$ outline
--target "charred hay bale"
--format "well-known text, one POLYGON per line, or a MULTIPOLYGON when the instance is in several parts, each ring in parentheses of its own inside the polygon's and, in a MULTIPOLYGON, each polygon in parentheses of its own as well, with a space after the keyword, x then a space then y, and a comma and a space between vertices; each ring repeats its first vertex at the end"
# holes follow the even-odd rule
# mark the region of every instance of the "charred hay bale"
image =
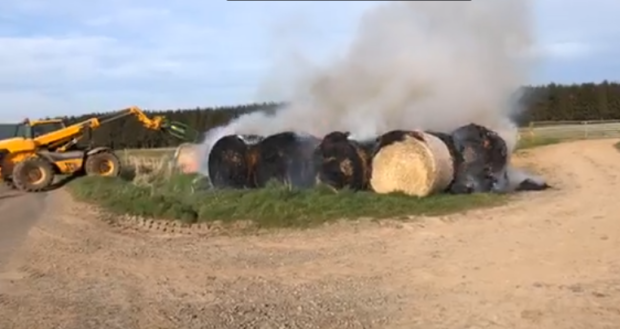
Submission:
MULTIPOLYGON (((316 181, 333 187, 337 189, 348 188, 354 190, 363 190, 368 188, 371 171, 370 166, 372 154, 362 147, 360 143, 349 139, 350 133, 337 131, 326 135, 321 141, 314 154, 316 177, 316 181)), ((367 143, 367 148, 372 149, 367 143)))
POLYGON ((250 188, 254 187, 250 178, 252 170, 251 164, 248 160, 249 154, 249 149, 256 140, 260 140, 260 136, 248 135, 250 136, 238 135, 228 135, 221 138, 214 144, 209 153, 208 160, 208 168, 209 178, 213 186, 217 188, 250 188))
POLYGON ((377 149, 377 143, 376 139, 371 139, 369 140, 365 140, 355 141, 357 148, 358 153, 363 162, 364 166, 364 173, 365 185, 364 189, 370 189, 370 180, 372 172, 372 162, 373 158, 376 153, 377 149))
POLYGON ((269 136, 256 145, 251 151, 251 153, 256 162, 256 169, 254 173, 254 180, 257 187, 265 187, 270 180, 274 180, 284 184, 289 184, 293 186, 303 188, 312 187, 314 184, 314 171, 312 158, 313 152, 320 141, 312 136, 299 134, 294 132, 283 132, 269 136))
POLYGON ((455 175, 454 182, 451 187, 450 192, 458 194, 480 192, 497 192, 505 190, 508 186, 507 170, 508 160, 508 149, 505 140, 495 132, 483 126, 472 123, 461 127, 451 133, 452 138, 456 150, 460 155, 461 162, 458 166, 455 175))
POLYGON ((377 139, 372 138, 374 139, 356 141, 356 142, 359 147, 363 152, 364 156, 368 158, 368 160, 369 165, 372 161, 372 158, 376 152, 378 144, 377 143, 377 139))
POLYGON ((409 195, 421 197, 444 191, 452 182, 454 173, 453 162, 448 146, 440 139, 432 134, 416 131, 406 131, 399 130, 386 133, 377 139, 378 150, 372 161, 372 173, 370 183, 373 190, 378 193, 383 194, 395 192, 402 192, 409 195))

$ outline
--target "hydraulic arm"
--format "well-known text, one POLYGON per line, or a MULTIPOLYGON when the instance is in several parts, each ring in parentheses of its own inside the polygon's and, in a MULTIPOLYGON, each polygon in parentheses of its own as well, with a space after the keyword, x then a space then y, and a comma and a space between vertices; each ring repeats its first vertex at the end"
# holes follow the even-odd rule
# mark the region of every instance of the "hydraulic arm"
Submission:
POLYGON ((0 141, 0 178, 8 184, 26 191, 41 191, 46 189, 52 184, 54 176, 59 174, 68 175, 82 172, 88 175, 115 176, 120 174, 121 162, 111 149, 107 147, 71 148, 77 145, 78 141, 105 124, 129 116, 135 116, 142 125, 149 130, 160 131, 187 142, 195 142, 198 137, 198 133, 185 124, 169 120, 162 116, 149 117, 140 108, 133 106, 117 112, 102 118, 91 118, 75 124, 31 137, 17 137, 0 141))

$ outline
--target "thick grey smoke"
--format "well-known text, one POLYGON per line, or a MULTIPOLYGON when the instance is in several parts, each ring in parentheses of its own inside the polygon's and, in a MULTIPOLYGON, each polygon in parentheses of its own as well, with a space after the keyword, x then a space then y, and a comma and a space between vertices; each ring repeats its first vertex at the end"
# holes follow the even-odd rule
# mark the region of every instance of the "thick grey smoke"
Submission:
POLYGON ((448 131, 473 121, 500 132, 512 149, 516 143, 517 131, 508 118, 516 109, 515 94, 529 79, 528 53, 534 45, 530 0, 476 0, 469 2, 388 2, 371 9, 361 18, 356 36, 344 56, 334 59, 326 65, 314 68, 310 74, 301 74, 293 81, 287 83, 296 87, 289 105, 272 116, 256 113, 241 117, 226 127, 212 131, 207 138, 204 149, 224 134, 237 133, 266 135, 287 130, 305 132, 320 136, 335 130, 347 130, 360 139, 369 138, 393 129, 416 129, 448 131))

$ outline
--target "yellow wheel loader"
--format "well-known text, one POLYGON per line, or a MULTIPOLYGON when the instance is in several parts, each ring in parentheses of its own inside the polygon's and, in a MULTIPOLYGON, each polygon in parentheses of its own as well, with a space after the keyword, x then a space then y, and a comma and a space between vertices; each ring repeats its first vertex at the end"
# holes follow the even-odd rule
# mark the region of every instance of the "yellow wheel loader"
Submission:
POLYGON ((73 175, 80 174, 106 176, 112 177, 121 174, 121 161, 109 147, 89 147, 84 149, 77 147, 78 141, 86 137, 90 137, 90 133, 104 124, 133 114, 146 129, 166 132, 175 137, 188 141, 196 138, 197 134, 187 126, 181 123, 169 121, 160 115, 150 118, 138 107, 131 107, 104 118, 93 118, 66 127, 61 120, 25 121, 14 126, 13 134, 6 134, 11 125, 0 125, 0 177, 6 184, 20 190, 31 192, 46 191, 53 183, 56 175, 73 175))

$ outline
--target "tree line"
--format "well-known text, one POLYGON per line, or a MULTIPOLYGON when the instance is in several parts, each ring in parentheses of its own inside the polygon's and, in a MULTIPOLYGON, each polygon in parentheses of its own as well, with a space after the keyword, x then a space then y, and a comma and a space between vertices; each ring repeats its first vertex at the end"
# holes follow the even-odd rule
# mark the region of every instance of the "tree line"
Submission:
MULTIPOLYGON (((620 120, 620 83, 614 83, 605 81, 599 84, 591 83, 568 85, 548 84, 550 85, 524 87, 520 95, 519 103, 524 110, 513 117, 519 125, 525 126, 534 121, 553 121, 620 120)), ((174 147, 182 142, 164 134, 143 128, 135 118, 128 117, 109 122, 93 132, 90 142, 96 145, 109 146, 116 149, 139 148, 151 148, 174 147)), ((150 115, 162 115, 171 120, 186 123, 192 128, 203 133, 218 126, 223 126, 242 115, 257 111, 266 111, 273 114, 282 104, 276 103, 258 103, 227 107, 185 109, 158 111, 146 111, 150 115)), ((92 113, 79 116, 62 117, 70 124, 91 118, 106 115, 105 113, 92 113)))

